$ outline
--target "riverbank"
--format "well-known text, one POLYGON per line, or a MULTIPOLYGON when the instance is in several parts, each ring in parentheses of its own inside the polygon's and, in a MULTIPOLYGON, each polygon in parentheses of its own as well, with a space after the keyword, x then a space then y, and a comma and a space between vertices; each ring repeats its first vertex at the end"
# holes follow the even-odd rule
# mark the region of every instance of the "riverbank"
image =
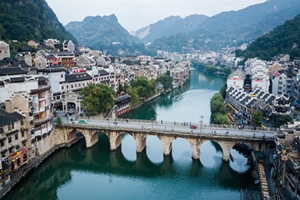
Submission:
POLYGON ((47 160, 47 158, 53 154, 53 153, 62 148, 69 148, 76 143, 81 139, 82 139, 82 136, 78 136, 80 137, 77 137, 73 140, 71 142, 59 145, 56 145, 43 154, 38 156, 36 156, 27 163, 17 170, 17 171, 10 174, 10 181, 9 183, 4 185, 0 191, 0 199, 2 199, 6 194, 10 192, 12 188, 13 188, 23 179, 30 175, 31 171, 32 172, 40 166, 43 162, 47 160))

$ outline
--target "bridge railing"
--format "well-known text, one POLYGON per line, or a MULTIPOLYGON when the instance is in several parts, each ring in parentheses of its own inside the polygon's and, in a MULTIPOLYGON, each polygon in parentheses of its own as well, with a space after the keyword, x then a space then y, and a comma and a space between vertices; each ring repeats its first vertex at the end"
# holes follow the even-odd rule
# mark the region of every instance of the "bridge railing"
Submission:
POLYGON ((134 130, 137 131, 150 132, 154 133, 153 132, 175 135, 173 134, 184 135, 189 135, 207 137, 214 137, 218 138, 219 137, 224 138, 224 137, 228 138, 241 139, 239 140, 253 139, 257 139, 261 140, 262 139, 266 141, 274 141, 274 136, 270 137, 271 136, 257 135, 258 134, 248 135, 228 134, 224 132, 225 133, 215 133, 212 131, 207 131, 203 130, 200 134, 199 130, 191 129, 187 131, 185 130, 176 130, 168 128, 158 127, 149 128, 151 127, 144 128, 138 127, 133 127, 111 126, 102 125, 82 124, 77 124, 63 123, 62 126, 69 127, 80 128, 84 129, 88 128, 93 129, 112 130, 116 130, 117 131, 121 130, 125 132, 127 131, 130 132, 134 130))
MULTIPOLYGON (((233 125, 211 124, 201 124, 198 122, 187 122, 173 121, 155 120, 135 119, 130 119, 120 118, 115 121, 121 122, 119 121, 124 122, 127 120, 128 122, 147 123, 152 124, 150 123, 156 124, 178 126, 188 126, 191 124, 196 125, 199 129, 200 127, 204 128, 206 127, 213 128, 222 128, 237 129, 254 130, 253 127, 254 126, 243 126, 233 125)), ((79 117, 83 119, 96 120, 106 120, 106 118, 99 116, 92 116, 88 117, 79 117)), ((256 130, 261 131, 267 130, 268 131, 277 131, 277 128, 273 128, 269 127, 265 128, 260 127, 256 127, 256 130)))

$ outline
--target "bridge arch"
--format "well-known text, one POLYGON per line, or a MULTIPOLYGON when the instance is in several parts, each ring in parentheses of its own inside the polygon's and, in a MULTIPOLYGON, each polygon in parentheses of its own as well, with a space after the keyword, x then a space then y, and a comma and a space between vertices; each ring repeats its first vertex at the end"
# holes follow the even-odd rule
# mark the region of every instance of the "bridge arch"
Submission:
POLYGON ((223 155, 223 151, 222 147, 217 141, 213 140, 204 140, 203 143, 201 143, 199 147, 200 151, 200 160, 201 164, 207 167, 213 167, 213 168, 217 166, 219 167, 222 162, 223 155))
POLYGON ((148 135, 146 138, 146 151, 145 151, 147 158, 148 156, 149 161, 153 163, 154 164, 160 164, 162 163, 164 159, 163 154, 163 147, 162 142, 157 135, 148 135))
POLYGON ((233 170, 239 173, 245 172, 250 169, 250 168, 252 164, 251 154, 255 151, 254 150, 251 144, 242 142, 237 142, 232 148, 230 152, 230 156, 229 165, 231 168, 233 170))

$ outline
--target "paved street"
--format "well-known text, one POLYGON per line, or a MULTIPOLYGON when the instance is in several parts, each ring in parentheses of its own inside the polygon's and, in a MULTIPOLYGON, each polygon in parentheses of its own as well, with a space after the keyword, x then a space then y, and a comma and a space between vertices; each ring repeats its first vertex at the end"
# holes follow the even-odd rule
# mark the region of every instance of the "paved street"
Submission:
POLYGON ((214 125, 203 124, 201 128, 200 124, 185 122, 176 122, 154 121, 152 122, 148 120, 119 119, 118 121, 95 119, 87 119, 87 124, 79 124, 77 119, 72 122, 62 115, 62 120, 64 124, 70 124, 86 126, 93 126, 109 128, 114 128, 118 129, 119 128, 130 129, 149 130, 167 132, 175 132, 194 134, 207 134, 211 135, 212 134, 218 136, 224 136, 252 138, 256 138, 272 140, 274 137, 275 132, 266 130, 255 130, 247 128, 241 130, 237 127, 229 127, 225 128, 224 126, 212 127, 214 125), (191 129, 190 124, 196 125, 198 127, 195 129, 191 129))

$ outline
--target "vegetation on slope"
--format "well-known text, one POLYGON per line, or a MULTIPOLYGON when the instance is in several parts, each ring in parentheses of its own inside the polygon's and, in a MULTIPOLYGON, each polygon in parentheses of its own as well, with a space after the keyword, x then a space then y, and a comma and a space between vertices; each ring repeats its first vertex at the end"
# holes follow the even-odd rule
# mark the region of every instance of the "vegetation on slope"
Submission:
POLYGON ((236 51, 236 56, 243 56, 246 58, 244 59, 258 57, 265 60, 271 60, 275 56, 279 54, 290 54, 292 59, 295 57, 300 55, 300 47, 299 49, 300 41, 300 14, 293 19, 286 22, 269 33, 261 37, 256 40, 244 51, 239 51, 241 50, 236 51))

